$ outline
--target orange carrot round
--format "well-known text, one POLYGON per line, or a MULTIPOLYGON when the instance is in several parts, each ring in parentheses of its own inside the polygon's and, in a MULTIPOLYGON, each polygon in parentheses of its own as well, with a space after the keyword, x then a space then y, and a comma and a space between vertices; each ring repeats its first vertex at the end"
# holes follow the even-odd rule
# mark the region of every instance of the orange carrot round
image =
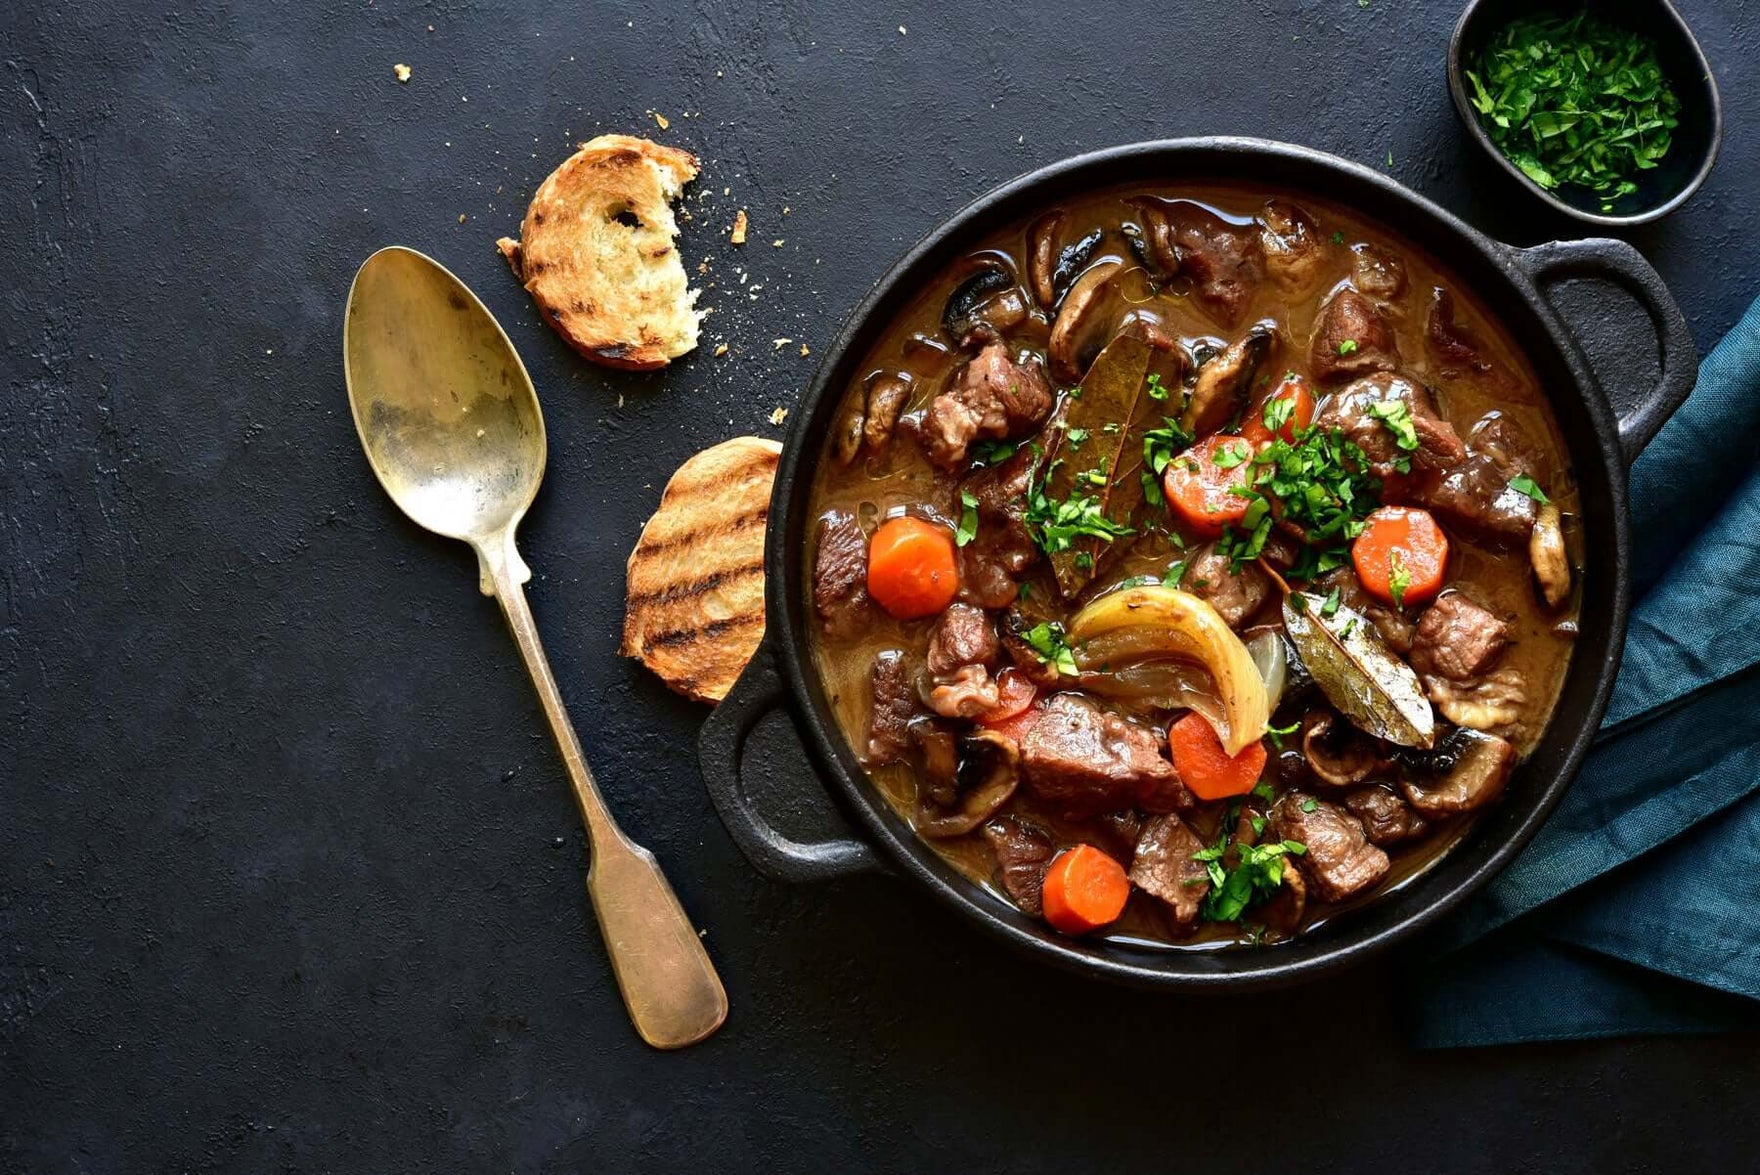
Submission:
POLYGON ((867 571, 868 594, 887 612, 900 619, 914 619, 939 613, 951 603, 959 588, 954 542, 946 527, 906 515, 888 520, 877 529, 870 542, 867 571))
POLYGON ((1170 754, 1181 779, 1189 791, 1202 800, 1215 800, 1249 793, 1257 783, 1267 764, 1268 756, 1262 740, 1249 745, 1236 756, 1229 756, 1209 721, 1195 711, 1190 711, 1171 725, 1168 732, 1170 754))
POLYGON ((1037 696, 1037 688, 1021 669, 1012 666, 1002 670, 997 678, 998 692, 998 705, 978 716, 978 721, 984 725, 994 727, 1009 722, 1029 709, 1037 696))
POLYGON ((1057 855, 1047 870, 1042 887, 1042 906, 1045 918, 1058 931, 1071 935, 1085 934, 1114 921, 1123 913, 1130 889, 1130 883, 1124 867, 1107 854, 1091 845, 1079 844, 1057 855))
POLYGON ((1293 444, 1299 432, 1311 424, 1317 405, 1304 377, 1291 371, 1261 404, 1248 412, 1240 434, 1257 446, 1268 442, 1275 437, 1293 444), (1274 433, 1265 423, 1265 413, 1275 402, 1288 401, 1290 405, 1287 419, 1274 433))
POLYGON ((1425 602, 1434 597, 1443 586, 1449 548, 1447 537, 1429 512, 1414 508, 1390 506, 1379 508, 1367 517, 1363 530, 1352 546, 1353 565, 1365 590, 1377 600, 1400 607, 1425 602))
POLYGON ((1251 476, 1253 445, 1239 436, 1216 434, 1194 445, 1169 463, 1163 475, 1163 488, 1170 507, 1191 528, 1208 537, 1219 537, 1227 526, 1240 524, 1249 506, 1249 499, 1232 492, 1235 487, 1245 488, 1251 476))

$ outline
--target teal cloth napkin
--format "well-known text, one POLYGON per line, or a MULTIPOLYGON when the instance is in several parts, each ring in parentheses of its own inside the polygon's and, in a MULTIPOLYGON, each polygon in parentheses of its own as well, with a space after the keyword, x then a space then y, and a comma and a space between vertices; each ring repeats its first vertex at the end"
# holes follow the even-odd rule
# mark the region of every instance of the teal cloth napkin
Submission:
POLYGON ((1412 967, 1408 1006, 1412 1038, 1423 1047, 1449 1047, 1646 1033, 1760 1029, 1760 656, 1760 306, 1758 301, 1702 364, 1695 391, 1633 466, 1630 480, 1633 610, 1623 659, 1603 728, 1577 780, 1531 845, 1494 882, 1438 928, 1412 967))

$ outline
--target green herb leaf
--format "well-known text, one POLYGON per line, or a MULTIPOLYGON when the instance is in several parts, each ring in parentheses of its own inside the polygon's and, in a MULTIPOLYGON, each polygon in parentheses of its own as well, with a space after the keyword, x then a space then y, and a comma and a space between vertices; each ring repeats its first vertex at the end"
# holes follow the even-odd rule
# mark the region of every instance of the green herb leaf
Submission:
POLYGON ((1318 808, 1318 801, 1312 798, 1309 798, 1304 800, 1300 806, 1303 813, 1312 813, 1318 808))
POLYGON ((968 490, 961 489, 959 495, 962 505, 961 517, 955 533, 956 545, 963 548, 975 538, 978 525, 978 498, 968 490))
POLYGON ((1532 477, 1522 474, 1510 479, 1509 487, 1525 495, 1537 503, 1543 505, 1550 504, 1550 499, 1539 486, 1532 477))
POLYGON ((1021 634, 1021 638, 1043 664, 1055 667, 1059 673, 1073 676, 1079 673, 1063 624, 1056 621, 1044 621, 1021 634))
POLYGON ((1371 403, 1365 408, 1370 416, 1382 422, 1393 435, 1399 448, 1408 452, 1416 451, 1421 443, 1416 433, 1409 403, 1402 399, 1391 399, 1371 403))
POLYGON ((1389 553, 1390 580, 1390 590, 1396 608, 1403 612, 1405 595, 1410 586, 1411 576, 1404 564, 1400 550, 1396 548, 1389 553))
POLYGON ((1359 344, 1357 340, 1353 338, 1348 338, 1341 341, 1337 346, 1337 354, 1340 356, 1349 356, 1359 350, 1359 344))

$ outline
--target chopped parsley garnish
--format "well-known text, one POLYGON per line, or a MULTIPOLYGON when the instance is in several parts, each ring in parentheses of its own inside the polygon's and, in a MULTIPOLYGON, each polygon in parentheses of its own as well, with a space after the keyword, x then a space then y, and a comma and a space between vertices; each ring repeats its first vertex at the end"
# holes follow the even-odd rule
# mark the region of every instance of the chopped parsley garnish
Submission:
POLYGON ((1075 675, 1079 673, 1064 627, 1058 621, 1044 621, 1021 634, 1021 638, 1043 664, 1055 667, 1060 674, 1075 675))
POLYGON ((978 498, 968 490, 961 489, 959 495, 962 505, 962 512, 955 536, 956 546, 963 547, 967 545, 976 537, 978 523, 978 498))
POLYGON ((1296 733, 1300 728, 1301 723, 1297 721, 1282 727, 1268 724, 1266 730, 1274 745, 1280 752, 1283 748, 1282 737, 1296 733))
POLYGON ((1300 806, 1303 813, 1312 813, 1318 808, 1318 801, 1313 798, 1309 798, 1304 800, 1300 806))
POLYGON ((1296 405, 1294 396, 1275 396, 1266 402, 1262 414, 1262 418, 1265 428, 1274 435, 1291 421, 1296 405))
POLYGON ((1416 433, 1409 403, 1402 399, 1389 399, 1368 404, 1366 410, 1370 416, 1382 422, 1393 435, 1399 448, 1408 452, 1417 450, 1421 443, 1416 433))
POLYGON ((1615 201, 1637 190, 1637 174, 1656 168, 1670 148, 1681 105, 1659 63, 1653 42, 1635 32, 1598 19, 1585 9, 1567 17, 1554 13, 1523 16, 1500 28, 1464 72, 1482 125, 1496 147, 1537 185, 1550 190, 1569 183, 1599 196, 1601 212, 1611 212, 1615 201))
POLYGON ((1252 455, 1253 451, 1251 445, 1244 441, 1238 441, 1232 444, 1225 443, 1218 446, 1212 461, 1217 467, 1225 470, 1235 468, 1245 463, 1252 455))
POLYGON ((969 452, 985 465, 992 466, 1005 461, 1017 451, 1019 444, 986 439, 975 442, 970 446, 969 452))
POLYGON ((1260 556, 1274 524, 1280 519, 1297 527, 1305 543, 1290 577, 1310 580, 1348 561, 1348 544, 1361 534, 1364 519, 1377 506, 1381 483, 1366 472, 1369 463, 1360 447, 1345 439, 1340 430, 1309 426, 1292 442, 1277 437, 1252 457, 1253 469, 1247 485, 1234 487, 1231 491, 1251 501, 1239 530, 1226 531, 1218 549, 1231 558, 1234 567, 1260 556))
POLYGON ((1147 377, 1145 383, 1145 390, 1152 400, 1161 401, 1167 400, 1171 390, 1162 383, 1159 373, 1150 373, 1147 377))
POLYGON ((1144 430, 1143 455, 1144 464, 1157 478, 1161 475, 1176 455, 1191 445, 1193 437, 1172 419, 1163 417, 1164 427, 1144 430))
POLYGON ((1550 499, 1539 486, 1531 476, 1524 474, 1520 474, 1510 480, 1509 487, 1525 495, 1537 503, 1543 505, 1550 504, 1550 499))
MULTIPOLYGON (((1047 554, 1069 551, 1077 538, 1094 537, 1107 542, 1136 533, 1134 529, 1106 518, 1101 500, 1093 495, 1073 492, 1068 498, 1058 501, 1047 497, 1044 488, 1059 460, 1030 488, 1025 521, 1037 545, 1047 554)), ((1103 471, 1087 471, 1082 477, 1104 486, 1107 477, 1103 471)))
POLYGON ((1072 448, 1076 448, 1089 439, 1090 434, 1088 430, 1080 428, 1067 428, 1066 436, 1072 448))
POLYGON ((1161 581, 1164 586, 1177 587, 1182 579, 1187 567, 1188 561, 1184 559, 1180 559, 1170 564, 1161 581))
POLYGON ((1345 235, 1342 230, 1335 230, 1332 235, 1331 239, 1333 244, 1341 246, 1345 243, 1345 235))
POLYGON ((1396 548, 1389 553, 1390 591, 1396 608, 1403 612, 1405 595, 1411 584, 1411 576, 1403 561, 1400 551, 1396 548))
POLYGON ((1321 617, 1330 618, 1336 614, 1341 604, 1341 589, 1335 586, 1327 597, 1320 611, 1321 617))
POLYGON ((1194 854, 1193 859, 1204 864, 1212 886, 1202 905, 1202 916, 1207 920, 1225 922, 1237 920, 1249 908, 1275 896, 1282 884, 1286 856, 1305 854, 1306 846, 1299 841, 1285 840, 1253 845, 1236 844, 1232 846, 1239 861, 1231 870, 1223 861, 1230 849, 1231 834, 1225 831, 1215 844, 1194 854))
POLYGON ((1357 340, 1353 338, 1348 338, 1341 341, 1337 346, 1337 354, 1340 356, 1348 356, 1355 353, 1359 350, 1359 344, 1357 340))

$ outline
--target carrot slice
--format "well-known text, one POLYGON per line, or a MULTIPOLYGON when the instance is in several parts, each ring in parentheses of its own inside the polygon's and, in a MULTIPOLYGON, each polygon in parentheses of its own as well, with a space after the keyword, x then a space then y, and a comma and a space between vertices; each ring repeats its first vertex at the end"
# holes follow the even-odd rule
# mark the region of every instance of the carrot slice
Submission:
POLYGON ((1357 575, 1365 590, 1378 600, 1398 607, 1430 601, 1443 587, 1449 548, 1447 537, 1429 512, 1421 509, 1391 506, 1379 508, 1367 517, 1363 531, 1353 544, 1352 557, 1357 575))
POLYGON ((959 588, 954 542, 946 527, 907 515, 888 520, 877 529, 870 542, 867 572, 867 591, 882 608, 899 619, 914 619, 939 613, 951 603, 959 588))
POLYGON ((1107 854, 1091 845, 1079 844, 1058 855, 1047 869, 1042 886, 1042 906, 1045 918, 1056 930, 1069 935, 1085 934, 1114 921, 1122 914, 1130 892, 1130 883, 1124 867, 1107 854))
POLYGON ((1009 722, 1029 709, 1037 696, 1037 688, 1022 670, 1012 666, 1002 670, 997 678, 998 692, 998 702, 995 707, 978 716, 978 721, 983 725, 995 727, 1009 722))
POLYGON ((1189 791, 1202 800, 1216 800, 1248 793, 1253 789, 1266 767, 1268 755, 1262 740, 1248 745, 1238 755, 1230 756, 1224 748, 1209 721, 1193 710, 1171 724, 1168 734, 1170 754, 1181 779, 1189 791))
POLYGON ((1242 436, 1257 446, 1267 443, 1275 437, 1291 443, 1295 442, 1298 433, 1310 426, 1317 405, 1305 379, 1298 373, 1290 372, 1261 404, 1249 410, 1241 431, 1242 436), (1274 432, 1264 422, 1268 410, 1274 418, 1283 414, 1283 409, 1271 407, 1281 401, 1288 401, 1290 405, 1286 419, 1274 432))
POLYGON ((1192 446, 1169 463, 1163 475, 1163 486, 1169 505, 1189 527, 1208 537, 1219 537, 1227 526, 1240 524, 1247 511, 1250 499, 1231 491, 1247 486, 1252 470, 1253 445, 1239 436, 1216 434, 1192 446))

